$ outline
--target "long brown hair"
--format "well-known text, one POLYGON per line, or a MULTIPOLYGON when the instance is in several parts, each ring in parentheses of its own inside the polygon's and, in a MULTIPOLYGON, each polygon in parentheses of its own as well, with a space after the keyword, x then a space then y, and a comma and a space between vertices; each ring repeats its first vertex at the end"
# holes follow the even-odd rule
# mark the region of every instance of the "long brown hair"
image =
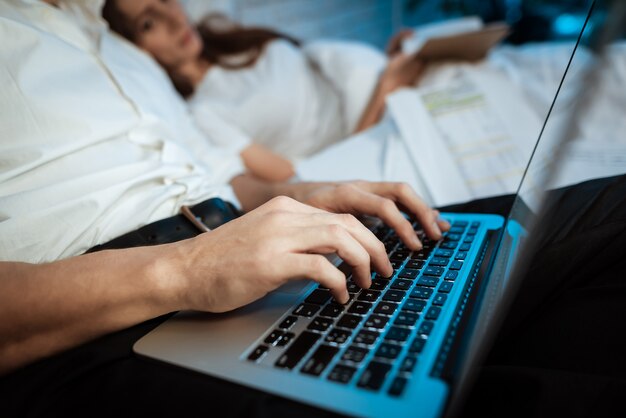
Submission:
MULTIPOLYGON (((271 29, 259 27, 242 27, 221 14, 209 14, 196 27, 203 42, 201 56, 211 64, 233 69, 245 68, 254 64, 263 52, 264 48, 268 42, 277 39, 285 39, 297 46, 301 45, 296 39, 271 29)), ((110 29, 132 42, 135 42, 135 30, 117 6, 117 0, 107 0, 102 11, 103 18, 108 22, 110 29)), ((168 74, 179 93, 185 98, 194 93, 194 85, 186 78, 168 71, 168 74)))

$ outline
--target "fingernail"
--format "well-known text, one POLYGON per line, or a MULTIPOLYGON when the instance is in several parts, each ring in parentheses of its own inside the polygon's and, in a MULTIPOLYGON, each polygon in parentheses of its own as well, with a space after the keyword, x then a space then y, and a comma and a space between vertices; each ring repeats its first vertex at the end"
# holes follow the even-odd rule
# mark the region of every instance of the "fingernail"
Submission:
POLYGON ((349 294, 347 290, 346 290, 342 299, 343 300, 342 304, 346 305, 349 301, 349 294))
POLYGON ((438 239, 442 237, 442 233, 437 223, 438 222, 433 222, 432 226, 435 233, 438 239))
POLYGON ((418 238, 417 236, 412 236, 411 240, 415 250, 420 250, 423 248, 422 244, 418 238))

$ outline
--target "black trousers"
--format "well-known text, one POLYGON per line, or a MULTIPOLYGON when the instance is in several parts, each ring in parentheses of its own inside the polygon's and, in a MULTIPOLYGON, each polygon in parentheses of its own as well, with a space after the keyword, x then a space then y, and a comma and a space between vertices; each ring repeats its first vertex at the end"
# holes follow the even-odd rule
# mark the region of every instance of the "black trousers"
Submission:
MULTIPOLYGON (((469 398, 464 414, 468 416, 571 416, 625 416, 626 372, 626 288, 626 176, 586 182, 575 187, 554 191, 551 198, 558 202, 557 209, 546 218, 537 255, 469 398)), ((138 357, 132 353, 132 343, 166 319, 167 315, 105 337, 23 368, 0 380, 0 417, 25 416, 110 416, 114 415, 283 417, 336 416, 331 413, 183 369, 138 357)), ((443 209, 470 212, 507 213, 512 201, 512 196, 480 200, 443 209)))

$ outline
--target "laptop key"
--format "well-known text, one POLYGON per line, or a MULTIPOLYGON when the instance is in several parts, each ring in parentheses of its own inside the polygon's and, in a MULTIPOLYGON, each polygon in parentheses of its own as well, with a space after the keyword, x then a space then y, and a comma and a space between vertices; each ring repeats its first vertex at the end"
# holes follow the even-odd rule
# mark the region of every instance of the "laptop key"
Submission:
POLYGON ((403 359, 403 360, 400 366, 399 372, 411 373, 414 369, 418 361, 418 359, 415 355, 409 354, 403 359))
POLYGON ((453 282, 448 281, 444 281, 439 288, 438 291, 442 293, 449 293, 451 290, 454 284, 453 282))
POLYGON ((290 332, 286 332, 286 333, 282 335, 278 341, 276 342, 276 346, 281 347, 283 347, 287 345, 292 341, 295 336, 295 334, 290 332))
POLYGON ((345 343, 349 339, 352 334, 352 331, 334 328, 327 334, 325 340, 326 342, 335 343, 340 345, 345 343))
POLYGON ((439 277, 444 274, 444 269, 440 267, 434 266, 428 264, 424 270, 424 275, 428 276, 432 276, 439 277))
POLYGON ((354 294, 359 292, 361 289, 357 284, 350 280, 350 281, 347 282, 347 289, 350 294, 354 294))
POLYGON ((392 382, 389 388, 388 393, 393 396, 399 396, 403 393, 404 389, 405 388, 408 381, 406 378, 402 377, 396 377, 392 382))
POLYGON ((280 338, 284 335, 284 331, 274 330, 265 338, 264 343, 271 345, 272 345, 280 338))
POLYGON ((397 279, 392 282, 391 287, 392 289, 399 290, 407 290, 412 286, 413 282, 409 280, 399 279, 397 279))
POLYGON ((455 259, 458 260, 465 260, 465 259, 467 256, 467 251, 460 251, 455 255, 455 259))
POLYGON ((379 390, 382 386, 389 371, 392 366, 388 364, 375 361, 370 362, 365 370, 360 377, 358 383, 359 387, 368 389, 373 390, 379 390))
POLYGON ((345 384, 349 383, 357 369, 353 367, 349 366, 341 365, 336 365, 331 371, 328 376, 328 380, 333 381, 339 383, 345 384))
POLYGON ((458 276, 458 271, 451 271, 451 270, 447 272, 444 278, 445 280, 454 281, 458 276))
POLYGON ((365 327, 372 328, 380 329, 384 328, 389 319, 389 317, 380 315, 373 314, 369 316, 365 323, 365 327))
POLYGON ((289 316, 283 320, 278 327, 286 330, 290 328, 296 323, 298 318, 295 316, 289 316))
POLYGON ((456 260, 451 263, 450 268, 452 270, 460 270, 463 266, 463 262, 458 260, 456 260))
POLYGON ((419 279, 418 278, 417 285, 430 287, 434 287, 438 284, 439 280, 439 278, 435 277, 424 276, 419 279))
POLYGON ((329 318, 319 317, 320 316, 317 317, 311 321, 307 328, 307 329, 311 330, 322 331, 322 332, 327 330, 332 324, 333 320, 329 318))
POLYGON ((433 289, 426 287, 416 286, 412 291, 409 296, 411 298, 421 299, 428 300, 431 296, 433 292, 433 289))
POLYGON ((409 347, 409 352, 415 354, 421 353, 424 347, 427 340, 418 336, 414 339, 409 347))
POLYGON ((461 234, 465 231, 465 227, 457 226, 455 227, 453 227, 447 232, 457 234, 461 234))
POLYGON ((394 322, 394 325, 405 326, 414 326, 417 321, 419 317, 419 315, 417 314, 403 311, 399 313, 394 322))
POLYGON ((461 238, 461 234, 451 233, 450 234, 449 230, 445 237, 445 240, 448 241, 459 241, 461 238))
POLYGON ((311 317, 320 309, 319 305, 310 304, 306 303, 301 303, 293 312, 294 316, 295 315, 307 317, 311 317))
POLYGON ((440 248, 445 249, 453 250, 457 247, 459 242, 457 241, 446 241, 448 242, 443 242, 440 246, 440 248))
POLYGON ((301 372, 307 374, 315 376, 319 376, 329 364, 335 355, 340 350, 336 347, 325 345, 320 345, 316 350, 312 356, 306 361, 304 365, 301 369, 301 372))
POLYGON ((375 302, 380 296, 381 292, 379 291, 367 289, 368 290, 363 290, 359 295, 357 299, 357 300, 362 301, 371 302, 375 302))
POLYGON ((332 303, 327 305, 326 305, 322 310, 319 315, 322 316, 334 318, 338 317, 343 311, 344 310, 344 306, 332 303))
POLYGON ((426 302, 422 300, 410 299, 409 299, 403 304, 402 309, 407 311, 414 312, 421 312, 424 308, 426 306, 426 302))
POLYGON ((453 256, 454 252, 455 251, 443 249, 439 249, 435 251, 435 257, 449 258, 453 256))
POLYGON ((390 281, 385 279, 379 278, 375 278, 372 282, 370 287, 369 290, 381 291, 385 289, 388 285, 390 281))
POLYGON ((385 336, 385 340, 390 340, 399 342, 403 342, 407 340, 408 336, 410 335, 410 331, 409 329, 392 326, 389 330, 385 336))
POLYGON ((416 278, 419 273, 419 270, 415 269, 408 268, 404 268, 399 274, 398 276, 399 278, 410 279, 412 280, 416 278))
POLYGON ((315 289, 313 292, 311 292, 305 300, 304 302, 319 305, 323 305, 330 300, 332 296, 328 290, 315 289))
POLYGON ((367 345, 373 345, 376 341, 378 338, 380 334, 378 332, 367 330, 361 330, 355 337, 353 341, 355 343, 367 345))
POLYGON ((441 308, 436 306, 431 306, 427 312, 425 318, 425 319, 430 320, 436 320, 439 316, 441 312, 441 308))
POLYGON ((447 298, 447 295, 444 293, 437 293, 433 300, 432 304, 436 306, 442 306, 445 302, 447 298))
POLYGON ((362 319, 362 317, 360 316, 349 314, 345 314, 337 321, 336 326, 344 328, 354 329, 358 326, 362 319))
POLYGON ((370 350, 362 347, 354 346, 350 346, 346 350, 341 358, 342 361, 350 361, 355 363, 359 363, 366 357, 370 350))
POLYGON ((429 265, 443 267, 447 266, 449 262, 449 260, 448 258, 438 257, 434 257, 429 263, 429 265))
POLYGON ((375 354, 376 357, 387 358, 392 360, 398 357, 403 347, 395 344, 383 343, 378 348, 375 354))
POLYGON ((389 290, 387 291, 386 291, 383 297, 384 302, 385 301, 396 302, 401 302, 404 297, 406 293, 405 291, 397 290, 389 290))
POLYGON ((255 348, 256 349, 252 351, 248 357, 248 360, 252 361, 256 361, 262 357, 269 349, 269 347, 265 345, 259 345, 259 346, 255 348))
POLYGON ((360 315, 364 315, 373 307, 372 303, 359 301, 354 301, 350 307, 347 312, 350 313, 360 315))
POLYGON ((423 260, 421 260, 412 259, 408 261, 405 268, 417 270, 422 269, 425 263, 423 260))
POLYGON ((405 250, 396 250, 390 257, 389 256, 390 260, 402 261, 406 259, 409 255, 409 251, 405 250))
POLYGON ((424 321, 420 326, 418 330, 418 334, 427 335, 429 335, 431 332, 434 325, 434 323, 429 321, 424 321))
POLYGON ((304 330, 278 359, 275 364, 276 367, 289 369, 293 369, 298 363, 308 352, 318 340, 321 337, 320 334, 305 331, 304 330))
POLYGON ((378 304, 374 310, 374 313, 385 315, 392 315, 395 311, 399 305, 396 303, 382 301, 378 303, 378 304))
POLYGON ((424 260, 428 259, 429 255, 429 252, 422 250, 420 251, 414 252, 411 257, 411 260, 418 260, 424 263, 424 260))

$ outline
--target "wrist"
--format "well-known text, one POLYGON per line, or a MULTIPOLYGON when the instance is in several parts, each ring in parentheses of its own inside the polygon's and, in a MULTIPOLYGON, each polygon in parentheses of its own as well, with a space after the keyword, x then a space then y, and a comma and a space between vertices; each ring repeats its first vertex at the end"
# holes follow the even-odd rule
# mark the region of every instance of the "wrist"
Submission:
POLYGON ((187 287, 186 282, 188 275, 189 266, 184 251, 178 243, 155 246, 146 248, 153 254, 148 254, 142 268, 143 276, 147 281, 147 286, 150 290, 147 295, 152 305, 162 314, 180 310, 189 309, 186 292, 187 287))

